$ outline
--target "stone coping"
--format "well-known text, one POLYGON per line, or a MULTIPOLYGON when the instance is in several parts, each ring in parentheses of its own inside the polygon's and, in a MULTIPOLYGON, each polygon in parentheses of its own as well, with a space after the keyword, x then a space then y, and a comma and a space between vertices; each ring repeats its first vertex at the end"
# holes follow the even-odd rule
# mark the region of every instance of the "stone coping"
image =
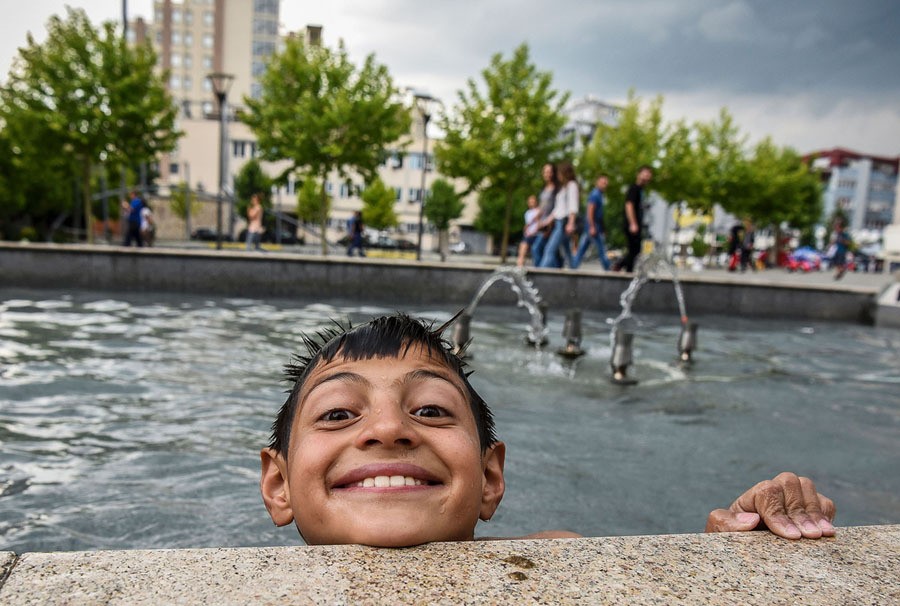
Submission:
POLYGON ((20 556, 0 592, 0 603, 7 605, 100 604, 488 604, 670 604, 900 604, 900 525, 839 528, 835 539, 788 541, 764 532, 708 535, 701 534, 433 544, 407 549, 379 549, 356 546, 290 547, 31 553, 20 556))
MULTIPOLYGON (((2 285, 14 288, 43 288, 125 292, 174 292, 215 296, 298 299, 307 301, 334 300, 380 304, 398 309, 437 304, 451 313, 465 306, 498 265, 472 262, 447 263, 385 259, 351 259, 340 254, 327 257, 289 253, 262 253, 189 249, 139 249, 109 246, 22 244, 0 242, 0 273, 2 285)), ((680 275, 689 315, 722 314, 764 318, 872 322, 878 287, 829 282, 825 284, 799 283, 790 275, 776 272, 739 282, 734 276, 680 275)), ((631 280, 631 275, 584 270, 528 269, 528 275, 554 313, 570 308, 589 309, 611 313, 620 309, 620 296, 631 280)), ((678 313, 674 288, 669 278, 646 282, 635 302, 636 313, 678 313)), ((515 305, 516 298, 509 287, 488 290, 483 301, 487 305, 515 305)))

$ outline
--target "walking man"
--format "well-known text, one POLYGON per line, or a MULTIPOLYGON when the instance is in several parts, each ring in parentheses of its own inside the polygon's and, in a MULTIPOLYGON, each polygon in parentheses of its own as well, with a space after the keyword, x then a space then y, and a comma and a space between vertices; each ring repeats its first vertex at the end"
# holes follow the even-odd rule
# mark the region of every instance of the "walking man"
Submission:
POLYGON ((143 247, 143 241, 141 233, 142 210, 144 205, 142 200, 138 195, 136 191, 131 191, 129 195, 130 197, 130 202, 123 201, 122 206, 123 214, 127 214, 127 229, 124 241, 123 246, 130 246, 133 241, 137 247, 143 247))
POLYGON ((347 256, 353 256, 353 250, 357 249, 360 257, 366 257, 363 247, 363 235, 364 227, 363 225, 361 211, 355 211, 353 215, 348 221, 347 227, 349 238, 349 245, 347 251, 347 256))
POLYGON ((605 270, 610 270, 610 262, 606 253, 605 238, 606 234, 603 215, 605 192, 609 178, 605 175, 600 175, 596 181, 595 187, 590 193, 587 201, 586 222, 585 229, 581 237, 578 249, 572 264, 573 269, 579 267, 592 241, 596 245, 599 260, 605 270))
POLYGON ((624 228, 627 244, 627 253, 621 266, 626 272, 633 272, 635 263, 641 251, 642 240, 644 188, 651 180, 653 175, 652 168, 648 165, 642 165, 638 171, 635 183, 631 184, 626 193, 623 218, 624 228))

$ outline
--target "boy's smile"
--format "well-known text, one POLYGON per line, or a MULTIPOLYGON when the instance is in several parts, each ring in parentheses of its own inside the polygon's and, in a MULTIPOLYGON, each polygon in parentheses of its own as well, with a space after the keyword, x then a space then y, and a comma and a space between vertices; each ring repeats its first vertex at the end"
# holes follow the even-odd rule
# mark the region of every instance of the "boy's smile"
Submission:
POLYGON ((477 519, 489 519, 499 503, 504 487, 502 475, 504 446, 498 442, 482 454, 476 425, 462 379, 421 347, 413 346, 404 356, 347 361, 341 357, 313 369, 305 382, 292 426, 287 460, 268 448, 262 451, 263 473, 261 484, 265 502, 275 522, 281 526, 294 520, 307 543, 359 543, 383 546, 404 546, 442 540, 472 540, 477 519))

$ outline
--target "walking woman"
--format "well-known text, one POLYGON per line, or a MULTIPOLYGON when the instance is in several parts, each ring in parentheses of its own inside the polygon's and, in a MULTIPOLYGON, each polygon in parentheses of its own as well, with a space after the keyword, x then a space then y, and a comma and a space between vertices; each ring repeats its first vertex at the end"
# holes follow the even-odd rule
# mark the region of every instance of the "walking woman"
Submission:
POLYGON ((532 258, 535 267, 540 266, 547 241, 552 230, 553 220, 552 213, 558 186, 555 166, 551 163, 546 163, 542 168, 542 176, 544 185, 539 195, 538 231, 537 236, 531 247, 532 258))
POLYGON ((572 264, 571 236, 576 230, 576 219, 579 211, 580 197, 580 192, 572 163, 567 161, 559 164, 557 171, 560 183, 553 210, 553 230, 549 238, 541 260, 540 267, 560 267, 558 256, 560 248, 570 268, 572 264))

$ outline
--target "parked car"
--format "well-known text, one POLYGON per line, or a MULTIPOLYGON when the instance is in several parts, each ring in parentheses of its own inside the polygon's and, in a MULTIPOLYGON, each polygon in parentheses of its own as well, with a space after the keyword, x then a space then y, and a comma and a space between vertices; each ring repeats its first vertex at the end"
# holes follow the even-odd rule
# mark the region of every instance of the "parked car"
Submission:
MULTIPOLYGON (((211 228, 202 227, 194 230, 191 234, 191 239, 201 241, 217 241, 217 231, 211 228)), ((232 241, 228 234, 222 234, 221 241, 232 241)))
POLYGON ((461 241, 450 244, 448 248, 451 254, 469 254, 473 251, 471 245, 464 241, 461 241))
MULTIPOLYGON (((305 240, 302 236, 298 238, 296 234, 292 230, 286 229, 282 229, 280 243, 286 245, 305 244, 305 240)), ((262 242, 267 243, 277 243, 277 233, 275 229, 266 229, 262 237, 262 242)), ((238 236, 238 242, 246 242, 247 230, 243 229, 238 236)))

